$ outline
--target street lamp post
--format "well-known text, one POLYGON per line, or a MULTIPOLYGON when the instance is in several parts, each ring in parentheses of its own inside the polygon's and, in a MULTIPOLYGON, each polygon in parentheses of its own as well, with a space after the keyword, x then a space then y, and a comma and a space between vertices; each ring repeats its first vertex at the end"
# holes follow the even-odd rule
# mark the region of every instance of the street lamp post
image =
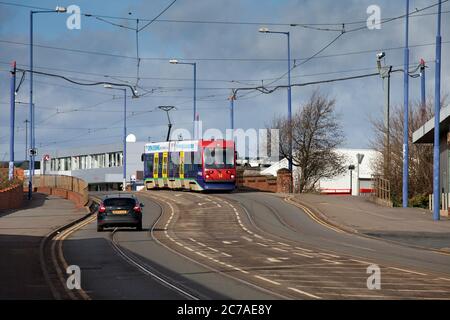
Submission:
POLYGON ((381 62, 385 57, 385 52, 381 52, 377 54, 377 66, 381 77, 384 83, 383 82, 385 93, 385 103, 384 116, 385 138, 385 149, 386 147, 384 158, 384 173, 385 179, 389 179, 390 167, 390 79, 392 70, 392 66, 382 66, 381 62))
POLYGON ((123 180, 122 191, 126 191, 126 187, 127 167, 127 145, 126 141, 127 135, 127 108, 126 89, 124 88, 116 88, 110 85, 104 85, 104 88, 109 89, 122 91, 124 96, 124 112, 123 116, 124 120, 123 135, 123 180))
POLYGON ((14 144, 15 134, 14 130, 15 122, 15 103, 16 69, 16 63, 17 62, 13 61, 11 68, 10 92, 10 152, 9 173, 8 177, 10 181, 14 179, 14 144))
POLYGON ((440 149, 440 120, 441 98, 441 45, 442 41, 441 34, 441 23, 442 5, 442 1, 440 0, 438 8, 437 33, 436 40, 435 77, 435 97, 434 102, 435 106, 434 141, 434 154, 433 177, 433 219, 436 221, 440 220, 440 149))
POLYGON ((30 151, 29 180, 28 193, 28 198, 30 201, 32 197, 33 181, 34 171, 35 149, 34 126, 34 115, 33 92, 33 15, 40 13, 63 13, 67 12, 67 8, 57 6, 54 10, 48 10, 30 11, 30 92, 29 97, 30 129, 30 142, 31 146, 30 151))
POLYGON ((24 157, 26 163, 28 151, 28 123, 31 122, 27 119, 24 121, 25 125, 25 150, 24 157))
POLYGON ((422 59, 421 58, 420 65, 420 69, 421 87, 421 106, 423 111, 424 111, 426 104, 426 65, 424 60, 422 59))
POLYGON ((193 93, 193 138, 196 139, 198 138, 198 132, 196 132, 196 126, 195 126, 197 114, 196 107, 196 102, 197 80, 197 76, 196 63, 193 63, 181 62, 175 59, 171 59, 169 62, 172 64, 180 64, 189 65, 193 66, 193 86, 194 84, 193 93))
POLYGON ((353 188, 352 183, 353 185, 352 176, 353 170, 355 170, 355 165, 350 165, 348 168, 350 172, 350 194, 352 197, 353 193, 353 188))
POLYGON ((405 38, 404 61, 404 123, 403 127, 404 131, 403 144, 403 185, 402 200, 404 208, 408 207, 408 195, 409 165, 409 0, 406 0, 406 15, 405 19, 406 21, 405 38))
POLYGON ((234 127, 234 102, 236 99, 236 94, 234 89, 233 88, 232 93, 229 99, 230 99, 230 124, 232 132, 233 135, 234 127))
POLYGON ((290 37, 290 33, 288 32, 271 31, 267 28, 260 28, 258 32, 269 34, 267 33, 287 35, 288 64, 288 116, 289 138, 289 157, 288 161, 289 165, 288 166, 291 173, 290 193, 292 191, 292 187, 293 178, 292 180, 293 170, 293 163, 292 159, 293 155, 292 144, 292 114, 291 99, 292 101, 291 94, 291 68, 290 37))

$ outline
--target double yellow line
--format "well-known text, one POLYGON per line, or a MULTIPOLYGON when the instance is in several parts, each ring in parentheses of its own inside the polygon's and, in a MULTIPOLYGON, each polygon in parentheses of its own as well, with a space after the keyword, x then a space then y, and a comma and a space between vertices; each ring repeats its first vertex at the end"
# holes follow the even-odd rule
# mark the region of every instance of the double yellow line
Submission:
POLYGON ((342 230, 317 217, 310 209, 302 205, 297 202, 293 201, 291 197, 287 197, 283 199, 289 203, 300 208, 313 220, 319 224, 325 227, 338 233, 344 233, 346 232, 342 230))

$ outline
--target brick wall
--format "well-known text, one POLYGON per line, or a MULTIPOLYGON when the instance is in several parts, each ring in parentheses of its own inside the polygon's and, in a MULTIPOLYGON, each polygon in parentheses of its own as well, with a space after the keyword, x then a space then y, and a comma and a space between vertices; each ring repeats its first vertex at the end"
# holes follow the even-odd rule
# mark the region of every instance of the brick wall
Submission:
POLYGON ((237 185, 238 189, 245 190, 251 190, 267 192, 278 193, 285 193, 289 192, 290 177, 290 173, 287 169, 282 169, 277 173, 277 177, 274 176, 260 175, 253 173, 249 173, 247 174, 243 171, 238 171, 237 181, 237 185))
POLYGON ((21 207, 23 202, 23 188, 22 184, 19 184, 19 185, 12 187, 6 189, 0 190, 0 210, 9 209, 16 209, 21 207))
MULTIPOLYGON (((24 170, 21 168, 14 168, 14 176, 18 178, 23 181, 24 179, 24 170)), ((6 177, 8 177, 9 173, 9 169, 7 168, 0 168, 0 175, 6 177)))

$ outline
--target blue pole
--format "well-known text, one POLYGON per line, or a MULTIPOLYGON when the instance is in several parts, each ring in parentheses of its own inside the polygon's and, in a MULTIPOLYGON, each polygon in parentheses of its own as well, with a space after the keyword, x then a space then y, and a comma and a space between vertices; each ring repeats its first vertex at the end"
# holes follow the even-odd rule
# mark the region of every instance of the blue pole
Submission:
POLYGON ((193 110, 194 114, 193 115, 194 126, 193 131, 194 129, 193 136, 194 134, 194 139, 197 139, 198 134, 195 130, 196 124, 195 126, 196 120, 196 89, 197 83, 196 79, 197 75, 196 68, 196 63, 193 63, 194 71, 194 95, 193 100, 194 98, 193 110))
POLYGON ((124 151, 123 156, 123 191, 126 191, 126 185, 127 169, 126 164, 127 166, 127 145, 126 141, 127 133, 127 120, 126 122, 127 116, 127 106, 126 89, 123 89, 124 95, 124 127, 123 146, 124 151))
POLYGON ((15 120, 15 95, 16 73, 16 62, 13 60, 11 72, 10 91, 10 149, 9 154, 10 152, 9 173, 9 180, 14 180, 14 143, 15 138, 14 134, 15 120))
MULTIPOLYGON (((30 127, 30 146, 31 144, 30 150, 34 148, 33 141, 33 129, 34 125, 33 108, 33 15, 34 11, 30 11, 30 80, 29 105, 30 127)), ((30 156, 28 169, 29 173, 28 195, 28 199, 31 200, 32 198, 33 185, 34 157, 30 151, 29 158, 30 156)))
POLYGON ((442 1, 440 0, 438 10, 438 20, 437 27, 436 46, 435 79, 435 113, 434 136, 434 155, 433 178, 433 219, 436 221, 440 220, 440 134, 440 114, 441 92, 440 94, 441 86, 441 40, 441 23, 442 1))
POLYGON ((408 187, 409 165, 409 0, 406 0, 406 23, 404 59, 404 128, 403 151, 403 188, 402 192, 403 198, 403 206, 404 208, 408 207, 408 187))
POLYGON ((292 175, 293 166, 292 157, 293 153, 292 152, 292 130, 291 126, 292 118, 291 94, 291 63, 290 42, 290 34, 291 33, 287 32, 288 48, 288 121, 290 133, 289 142, 289 153, 290 157, 289 162, 289 169, 291 173, 291 177, 292 175))
POLYGON ((234 107, 235 93, 233 89, 230 99, 230 118, 231 130, 234 131, 234 107))
POLYGON ((421 68, 421 74, 420 72, 421 78, 421 104, 422 108, 425 108, 426 104, 426 80, 425 65, 423 64, 421 68))

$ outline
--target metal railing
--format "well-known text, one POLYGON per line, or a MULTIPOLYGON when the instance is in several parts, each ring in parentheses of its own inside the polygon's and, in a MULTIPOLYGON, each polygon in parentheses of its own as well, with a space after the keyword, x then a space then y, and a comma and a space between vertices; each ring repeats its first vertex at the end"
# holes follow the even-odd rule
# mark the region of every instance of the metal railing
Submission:
MULTIPOLYGON (((88 192, 88 184, 83 180, 76 177, 60 175, 36 175, 33 179, 34 187, 39 188, 50 188, 63 189, 69 191, 75 192, 82 196, 85 203, 87 203, 89 199, 88 192)), ((24 182, 24 185, 27 186, 29 182, 24 182)))
POLYGON ((390 181, 386 179, 383 178, 383 176, 377 175, 372 175, 372 185, 373 193, 372 195, 374 199, 377 203, 391 207, 393 206, 393 204, 391 198, 391 190, 390 181))
MULTIPOLYGON (((441 214, 443 213, 444 215, 447 211, 448 212, 450 205, 450 194, 448 193, 442 193, 441 196, 440 206, 441 214)), ((429 209, 432 213, 434 211, 434 207, 433 196, 431 193, 429 196, 429 209)))

